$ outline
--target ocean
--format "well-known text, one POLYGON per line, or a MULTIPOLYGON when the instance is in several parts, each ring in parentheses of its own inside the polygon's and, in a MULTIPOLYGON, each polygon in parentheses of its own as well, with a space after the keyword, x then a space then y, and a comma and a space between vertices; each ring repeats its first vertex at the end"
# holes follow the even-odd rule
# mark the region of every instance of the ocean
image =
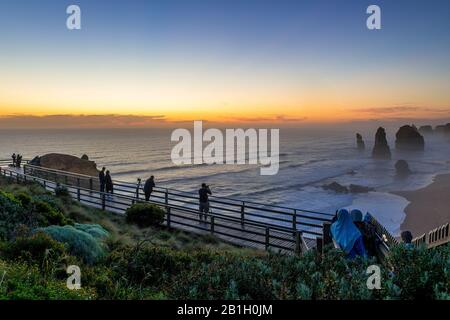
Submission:
POLYGON ((306 129, 280 128, 280 146, 279 173, 273 176, 260 176, 259 165, 191 165, 175 166, 170 159, 171 149, 176 143, 170 141, 171 129, 76 129, 64 130, 60 129, 44 130, 0 130, 0 158, 7 159, 13 152, 22 154, 26 158, 53 152, 70 154, 78 156, 86 154, 100 167, 105 166, 110 170, 114 179, 133 183, 139 178, 145 179, 151 175, 155 175, 156 185, 195 193, 203 182, 210 184, 213 192, 217 196, 224 196, 329 213, 334 213, 337 208, 358 208, 365 212, 370 212, 393 233, 398 235, 408 201, 388 192, 419 189, 431 183, 434 176, 441 173, 450 172, 450 142, 441 137, 426 136, 426 145, 424 153, 405 153, 397 152, 394 147, 395 131, 388 131, 388 140, 392 153, 392 160, 371 160, 371 152, 375 130, 362 132, 366 145, 366 150, 362 152, 356 150, 355 131, 347 129, 306 129), (343 185, 356 184, 371 187, 376 191, 362 194, 339 194, 324 190, 321 186, 335 181, 343 185), (414 173, 404 180, 396 178, 394 164, 399 159, 407 160, 414 173))

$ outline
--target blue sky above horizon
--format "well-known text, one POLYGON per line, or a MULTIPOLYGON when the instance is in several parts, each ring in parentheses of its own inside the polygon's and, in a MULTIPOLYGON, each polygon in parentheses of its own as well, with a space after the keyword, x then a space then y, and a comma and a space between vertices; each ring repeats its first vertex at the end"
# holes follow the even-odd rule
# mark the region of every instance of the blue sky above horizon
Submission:
POLYGON ((450 109, 450 1, 442 0, 391 1, 371 0, 330 1, 248 0, 233 1, 207 0, 120 1, 116 0, 81 1, 8 1, 0 0, 0 64, 2 71, 0 78, 0 114, 49 114, 106 113, 147 115, 165 115, 174 119, 196 118, 200 115, 213 119, 228 114, 235 118, 260 116, 299 119, 333 120, 337 112, 344 118, 366 117, 366 113, 351 115, 359 110, 405 107, 410 113, 413 108, 428 108, 419 115, 428 113, 438 116, 450 109), (67 16, 64 9, 71 4, 80 5, 82 12, 82 31, 67 31, 65 24, 67 16), (372 3, 382 8, 382 31, 369 31, 366 27, 366 8, 372 3))

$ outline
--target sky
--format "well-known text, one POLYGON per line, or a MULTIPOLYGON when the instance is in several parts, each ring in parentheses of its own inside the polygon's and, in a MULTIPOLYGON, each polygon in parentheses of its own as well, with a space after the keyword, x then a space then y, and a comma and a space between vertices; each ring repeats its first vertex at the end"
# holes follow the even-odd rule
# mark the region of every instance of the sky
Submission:
POLYGON ((287 124, 342 122, 387 119, 431 119, 450 118, 450 0, 397 0, 393 1, 367 0, 156 0, 149 1, 127 0, 69 0, 0 0, 0 125, 11 126, 60 123, 76 123, 101 119, 115 126, 141 126, 197 120, 228 122, 282 123, 287 124), (366 26, 367 8, 371 3, 381 7, 382 30, 368 30, 366 26), (72 4, 80 5, 82 30, 66 29, 66 7, 72 4))

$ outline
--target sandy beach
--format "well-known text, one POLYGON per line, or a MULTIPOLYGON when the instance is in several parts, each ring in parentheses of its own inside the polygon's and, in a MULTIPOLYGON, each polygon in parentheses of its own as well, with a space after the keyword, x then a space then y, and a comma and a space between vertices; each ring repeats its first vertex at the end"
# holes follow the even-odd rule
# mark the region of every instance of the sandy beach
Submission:
POLYGON ((406 217, 401 226, 402 231, 408 230, 412 232, 414 236, 418 236, 450 221, 450 174, 437 175, 432 184, 424 188, 413 191, 392 192, 395 194, 406 198, 410 203, 405 209, 406 217))

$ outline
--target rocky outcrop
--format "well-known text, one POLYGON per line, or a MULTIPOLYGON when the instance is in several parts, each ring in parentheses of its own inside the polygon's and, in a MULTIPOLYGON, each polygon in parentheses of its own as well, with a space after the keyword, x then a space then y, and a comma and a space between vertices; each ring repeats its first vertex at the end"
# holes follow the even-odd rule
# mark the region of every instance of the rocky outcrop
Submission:
POLYGON ((396 148, 400 150, 424 150, 425 143, 423 137, 414 126, 405 125, 398 130, 396 134, 396 148))
POLYGON ((349 191, 347 187, 340 184, 336 182, 333 182, 327 185, 323 185, 322 188, 325 190, 329 190, 333 191, 337 193, 348 193, 348 191, 349 191))
POLYGON ((361 135, 362 134, 357 133, 356 136, 356 141, 358 150, 364 150, 365 148, 365 143, 361 135))
POLYGON ((419 128, 419 131, 420 133, 425 135, 426 134, 431 134, 433 133, 433 129, 431 125, 424 125, 419 128))
POLYGON ((358 185, 353 184, 349 184, 351 185, 348 187, 350 193, 367 193, 373 191, 375 191, 375 189, 370 187, 358 185))
POLYGON ((372 153, 372 157, 376 159, 390 159, 391 157, 391 151, 386 139, 386 133, 384 128, 380 127, 377 131, 375 137, 375 142, 374 147, 372 153))
POLYGON ((402 176, 400 177, 408 176, 411 172, 411 171, 407 162, 408 161, 402 160, 398 160, 395 165, 397 176, 402 176))
POLYGON ((81 157, 82 160, 86 160, 89 161, 89 157, 85 154, 84 153, 81 157))
POLYGON ((348 187, 340 184, 335 181, 329 184, 321 186, 325 190, 329 190, 333 191, 337 193, 366 193, 372 191, 374 191, 374 189, 369 187, 359 185, 351 184, 348 187))
POLYGON ((75 156, 63 154, 51 153, 40 157, 40 166, 47 168, 66 171, 81 174, 92 176, 97 176, 98 172, 96 164, 94 161, 84 160, 75 156))
POLYGON ((449 123, 445 125, 440 125, 436 126, 435 131, 436 133, 449 134, 450 134, 450 123, 449 123))

